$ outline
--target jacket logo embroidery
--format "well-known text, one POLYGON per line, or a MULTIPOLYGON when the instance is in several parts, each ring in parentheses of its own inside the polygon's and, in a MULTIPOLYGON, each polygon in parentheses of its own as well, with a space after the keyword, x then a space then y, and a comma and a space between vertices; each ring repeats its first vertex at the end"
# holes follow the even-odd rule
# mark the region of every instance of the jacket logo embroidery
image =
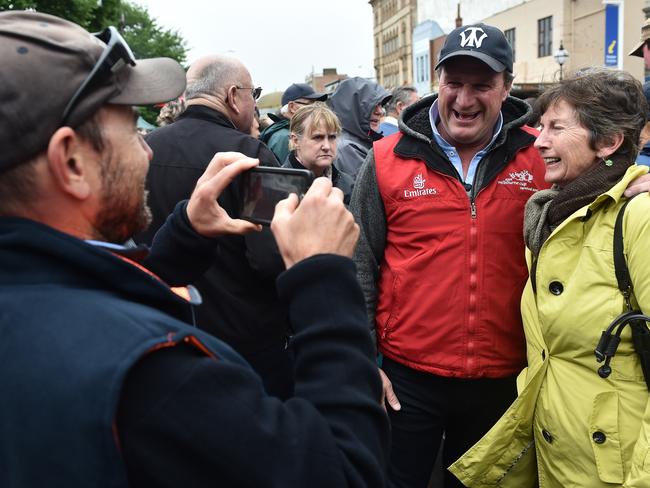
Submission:
POLYGON ((410 198, 437 194, 437 190, 434 188, 426 188, 425 185, 426 181, 421 173, 418 173, 413 179, 413 186, 414 190, 404 190, 404 198, 410 198))
POLYGON ((461 47, 468 47, 480 48, 484 39, 488 37, 481 27, 469 27, 460 33, 461 39, 461 47), (477 32, 480 31, 482 35, 479 38, 477 32), (470 33, 468 36, 468 30, 470 33))
POLYGON ((533 180, 533 175, 527 170, 523 170, 519 172, 511 172, 507 178, 498 181, 497 183, 503 185, 514 185, 519 186, 520 190, 535 192, 539 189, 530 186, 533 180))
POLYGON ((422 174, 418 174, 413 180, 413 185, 414 189, 423 189, 426 181, 423 177, 422 174))

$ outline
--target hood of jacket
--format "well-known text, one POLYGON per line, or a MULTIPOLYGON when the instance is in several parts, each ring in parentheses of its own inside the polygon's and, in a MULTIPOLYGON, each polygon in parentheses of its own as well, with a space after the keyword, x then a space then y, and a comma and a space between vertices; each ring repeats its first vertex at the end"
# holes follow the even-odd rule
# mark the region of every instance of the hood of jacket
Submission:
POLYGON ((358 77, 354 77, 341 82, 335 92, 329 98, 327 103, 338 117, 344 130, 363 140, 372 141, 372 133, 380 135, 370 129, 370 117, 375 107, 386 102, 391 97, 390 93, 380 85, 373 81, 358 77))
MULTIPOLYGON (((424 142, 429 145, 433 138, 433 134, 430 122, 429 115, 430 108, 439 95, 435 94, 423 98, 414 104, 406 108, 400 115, 398 125, 401 132, 424 142)), ((494 147, 498 147, 506 138, 508 133, 511 129, 520 127, 525 125, 532 113, 532 108, 524 101, 511 96, 508 96, 502 105, 501 111, 503 115, 503 127, 499 135, 494 144, 494 147)))

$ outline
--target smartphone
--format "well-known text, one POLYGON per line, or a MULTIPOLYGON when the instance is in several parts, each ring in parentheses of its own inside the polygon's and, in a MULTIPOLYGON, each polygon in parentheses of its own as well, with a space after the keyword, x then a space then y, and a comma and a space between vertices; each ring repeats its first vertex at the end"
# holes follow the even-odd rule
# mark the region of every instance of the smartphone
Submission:
POLYGON ((264 225, 270 225, 275 209, 276 204, 281 200, 287 198, 290 193, 296 193, 300 199, 307 192, 314 179, 313 173, 306 169, 267 167, 255 167, 242 174, 240 218, 264 225))

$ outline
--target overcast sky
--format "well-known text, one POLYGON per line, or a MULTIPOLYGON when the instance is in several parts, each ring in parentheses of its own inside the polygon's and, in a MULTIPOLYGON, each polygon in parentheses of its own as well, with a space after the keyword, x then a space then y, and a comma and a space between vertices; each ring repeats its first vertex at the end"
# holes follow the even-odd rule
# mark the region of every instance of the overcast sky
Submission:
POLYGON ((205 54, 218 53, 229 54, 241 60, 250 71, 255 84, 264 88, 263 93, 282 91, 293 82, 304 82, 305 76, 312 72, 321 73, 323 68, 336 67, 338 72, 353 76, 374 77, 373 58, 372 9, 366 0, 183 0, 176 2, 161 0, 133 0, 139 4, 145 6, 162 27, 178 30, 188 43, 188 63, 205 54))

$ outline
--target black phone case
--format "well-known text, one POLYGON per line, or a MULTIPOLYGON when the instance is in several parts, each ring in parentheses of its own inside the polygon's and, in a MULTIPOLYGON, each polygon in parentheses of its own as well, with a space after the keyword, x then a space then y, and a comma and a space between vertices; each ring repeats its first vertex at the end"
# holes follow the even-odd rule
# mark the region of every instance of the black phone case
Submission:
POLYGON ((313 173, 306 169, 267 167, 256 167, 242 174, 240 209, 240 218, 263 225, 270 225, 277 202, 287 197, 291 193, 295 193, 301 198, 311 185, 314 179, 313 173))

